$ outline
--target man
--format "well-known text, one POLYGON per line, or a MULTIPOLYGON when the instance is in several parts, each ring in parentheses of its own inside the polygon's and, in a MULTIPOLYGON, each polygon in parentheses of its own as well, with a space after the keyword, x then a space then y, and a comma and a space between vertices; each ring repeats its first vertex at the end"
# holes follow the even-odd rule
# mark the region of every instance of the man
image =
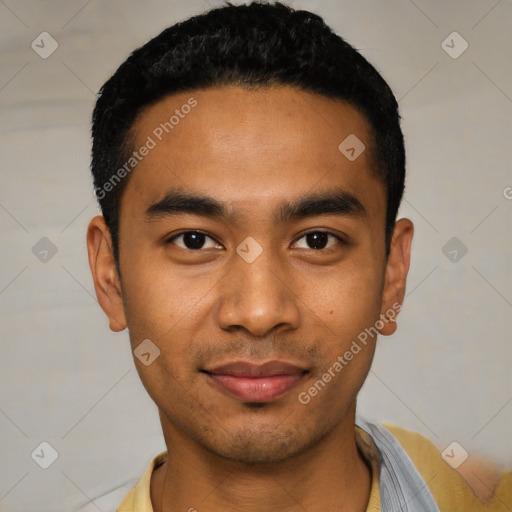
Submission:
POLYGON ((102 88, 94 113, 92 169, 96 194, 104 215, 91 220, 86 238, 97 297, 115 332, 128 328, 135 364, 145 388, 158 407, 167 451, 155 457, 137 486, 124 497, 119 512, 221 511, 446 511, 509 510, 512 505, 512 475, 469 461, 455 471, 443 461, 437 449, 426 438, 397 427, 372 424, 356 417, 356 397, 370 369, 378 334, 392 335, 404 296, 414 227, 408 219, 395 220, 404 189, 405 157, 397 103, 385 81, 361 55, 329 29, 318 16, 277 3, 272 5, 253 3, 247 6, 227 5, 171 27, 133 53, 102 88))

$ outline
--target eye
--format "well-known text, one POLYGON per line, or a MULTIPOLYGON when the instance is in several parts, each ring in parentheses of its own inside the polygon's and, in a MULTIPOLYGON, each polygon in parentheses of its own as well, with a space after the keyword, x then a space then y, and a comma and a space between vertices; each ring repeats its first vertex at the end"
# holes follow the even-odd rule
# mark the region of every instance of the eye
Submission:
POLYGON ((172 243, 184 249, 192 250, 196 251, 201 249, 210 248, 217 248, 222 249, 221 245, 217 243, 214 239, 206 234, 199 231, 188 231, 174 236, 166 241, 166 245, 172 243), (176 240, 180 240, 181 243, 175 243, 176 240))
POLYGON ((306 244, 311 247, 298 247, 301 248, 317 250, 328 249, 340 243, 342 244, 345 242, 337 236, 336 236, 331 233, 323 231, 312 231, 302 236, 296 243, 297 245, 300 240, 305 240, 306 244), (328 245, 329 241, 329 237, 336 243, 328 245))

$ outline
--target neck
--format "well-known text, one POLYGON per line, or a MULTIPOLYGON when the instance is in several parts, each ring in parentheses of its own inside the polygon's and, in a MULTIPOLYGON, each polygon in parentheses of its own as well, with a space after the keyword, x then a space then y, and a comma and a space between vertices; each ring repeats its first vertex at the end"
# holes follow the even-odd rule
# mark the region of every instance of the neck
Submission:
POLYGON ((370 494, 371 473, 357 448, 354 435, 355 403, 353 409, 325 438, 307 451, 287 460, 274 463, 248 463, 228 460, 211 453, 195 443, 165 421, 162 422, 168 453, 168 460, 154 472, 151 481, 151 496, 154 512, 172 512, 176 510, 219 512, 233 509, 233 505, 246 512, 268 512, 278 510, 284 512, 299 511, 318 512, 328 510, 365 512, 370 494))

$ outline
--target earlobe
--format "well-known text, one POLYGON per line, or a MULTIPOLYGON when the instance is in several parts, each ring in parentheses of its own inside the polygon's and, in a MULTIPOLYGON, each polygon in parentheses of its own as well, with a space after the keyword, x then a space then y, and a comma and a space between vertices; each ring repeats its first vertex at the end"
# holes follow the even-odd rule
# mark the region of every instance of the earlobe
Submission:
POLYGON ((121 285, 117 271, 113 254, 110 232, 103 216, 97 216, 90 221, 87 232, 87 242, 89 263, 94 282, 96 294, 99 303, 109 320, 110 329, 115 332, 123 331, 126 327, 126 321, 122 297, 121 285))
POLYGON ((390 335, 394 333, 397 327, 396 318, 401 309, 405 294, 406 282, 410 264, 410 252, 414 230, 413 224, 409 219, 403 218, 396 222, 391 243, 385 271, 385 282, 382 295, 381 308, 381 318, 384 325, 379 331, 382 335, 390 335))

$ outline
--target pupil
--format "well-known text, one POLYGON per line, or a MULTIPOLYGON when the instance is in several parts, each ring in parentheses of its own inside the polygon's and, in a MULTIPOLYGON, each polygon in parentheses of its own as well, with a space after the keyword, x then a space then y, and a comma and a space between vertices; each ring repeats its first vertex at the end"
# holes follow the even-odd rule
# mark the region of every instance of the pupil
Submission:
POLYGON ((310 246, 315 249, 323 249, 327 245, 328 239, 328 233, 319 232, 307 233, 307 241, 310 246))
POLYGON ((183 239, 185 246, 189 249, 201 249, 204 243, 204 234, 195 232, 190 232, 183 235, 183 239))

